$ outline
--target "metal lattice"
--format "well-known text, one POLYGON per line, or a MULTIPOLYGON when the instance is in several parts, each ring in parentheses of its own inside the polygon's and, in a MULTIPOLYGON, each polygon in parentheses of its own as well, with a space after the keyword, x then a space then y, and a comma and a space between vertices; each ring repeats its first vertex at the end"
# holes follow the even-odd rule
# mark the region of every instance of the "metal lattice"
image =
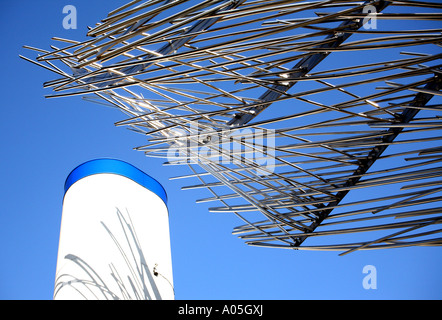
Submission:
POLYGON ((147 144, 136 148, 148 156, 168 158, 167 165, 187 165, 192 172, 176 178, 187 178, 197 182, 182 189, 206 188, 210 196, 196 201, 219 203, 209 211, 234 213, 245 223, 232 231, 250 245, 295 249, 352 251, 366 249, 442 245, 438 225, 441 221, 441 115, 441 3, 418 1, 294 1, 230 0, 183 1, 135 0, 111 12, 87 33, 88 40, 82 42, 54 37, 63 47, 52 47, 52 51, 26 47, 40 53, 35 61, 26 59, 56 73, 60 77, 43 85, 55 92, 49 98, 83 95, 85 99, 121 109, 129 118, 115 123, 147 136, 147 144))

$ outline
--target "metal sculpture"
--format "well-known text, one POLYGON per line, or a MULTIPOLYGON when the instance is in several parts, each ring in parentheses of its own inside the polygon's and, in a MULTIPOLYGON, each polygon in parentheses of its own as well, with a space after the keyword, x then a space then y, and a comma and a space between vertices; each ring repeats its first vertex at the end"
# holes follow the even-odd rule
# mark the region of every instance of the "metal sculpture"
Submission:
POLYGON ((338 0, 312 1, 215 0, 195 1, 134 0, 113 11, 87 33, 88 40, 82 41, 52 38, 64 45, 50 51, 29 47, 39 53, 35 61, 26 59, 59 75, 56 79, 43 84, 55 92, 47 98, 84 95, 84 99, 119 108, 130 117, 116 123, 147 136, 147 144, 136 148, 149 156, 167 158, 167 165, 187 165, 192 173, 172 179, 187 178, 199 181, 182 189, 204 188, 212 195, 196 202, 219 202, 221 206, 210 208, 211 212, 231 212, 245 222, 232 231, 250 245, 305 250, 339 250, 344 254, 357 250, 413 246, 440 246, 441 198, 441 110, 441 3, 424 1, 369 1, 365 2, 338 0))

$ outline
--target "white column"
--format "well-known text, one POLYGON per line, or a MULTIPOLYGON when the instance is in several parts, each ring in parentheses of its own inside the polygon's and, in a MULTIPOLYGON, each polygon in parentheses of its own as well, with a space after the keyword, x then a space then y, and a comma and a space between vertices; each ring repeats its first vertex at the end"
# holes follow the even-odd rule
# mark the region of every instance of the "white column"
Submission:
POLYGON ((111 159, 100 159, 87 162, 75 168, 67 178, 65 188, 54 293, 54 299, 174 299, 168 213, 166 204, 167 198, 165 191, 157 181, 128 163, 111 159))

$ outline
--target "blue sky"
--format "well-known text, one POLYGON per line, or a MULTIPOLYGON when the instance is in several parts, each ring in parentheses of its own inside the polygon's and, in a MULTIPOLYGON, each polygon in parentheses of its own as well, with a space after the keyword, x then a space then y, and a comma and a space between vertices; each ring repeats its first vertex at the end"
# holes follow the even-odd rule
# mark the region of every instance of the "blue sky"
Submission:
POLYGON ((231 234, 232 228, 242 223, 233 215, 208 213, 209 204, 195 204, 195 200, 208 195, 199 190, 181 191, 184 182, 167 179, 182 173, 179 167, 164 167, 159 159, 146 158, 143 154, 131 149, 144 143, 143 137, 121 127, 114 127, 115 122, 124 119, 124 115, 118 111, 84 101, 79 97, 52 99, 43 98, 51 92, 42 88, 43 82, 54 78, 52 74, 19 58, 19 53, 33 58, 32 54, 21 47, 26 44, 48 50, 52 36, 81 40, 85 38, 86 26, 93 24, 125 1, 1 1, 0 6, 0 18, 2 41, 0 56, 2 74, 0 120, 1 139, 0 194, 1 199, 0 224, 0 299, 52 299, 61 216, 64 181, 71 170, 87 160, 105 157, 120 159, 129 162, 158 180, 168 192, 175 299, 442 299, 441 248, 411 248, 357 252, 339 258, 338 252, 318 252, 279 250, 249 247, 231 234), (68 4, 76 5, 78 15, 78 30, 65 30, 62 25, 63 7, 68 4), (377 290, 367 290, 362 287, 363 267, 371 264, 377 269, 377 290))

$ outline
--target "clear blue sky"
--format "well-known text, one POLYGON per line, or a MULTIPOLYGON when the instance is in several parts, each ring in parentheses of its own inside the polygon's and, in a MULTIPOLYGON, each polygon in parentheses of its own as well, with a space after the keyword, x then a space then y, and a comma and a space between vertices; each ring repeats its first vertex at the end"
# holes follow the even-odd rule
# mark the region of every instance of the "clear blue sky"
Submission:
POLYGON ((442 248, 406 248, 402 249, 358 252, 341 257, 335 252, 318 252, 279 250, 249 247, 231 234, 232 228, 242 223, 237 218, 228 214, 213 214, 206 210, 211 205, 195 204, 194 200, 208 196, 200 191, 181 191, 182 181, 168 181, 169 177, 182 173, 179 167, 163 167, 162 161, 144 157, 143 153, 131 149, 144 143, 143 137, 123 128, 114 127, 114 122, 125 118, 119 111, 83 101, 79 98, 44 99, 50 92, 42 87, 43 82, 54 78, 53 74, 18 58, 19 53, 32 57, 32 53, 22 48, 23 44, 48 49, 53 36, 82 40, 86 32, 86 26, 93 24, 125 1, 72 0, 66 1, 45 0, 41 1, 0 1, 1 46, 0 57, 2 74, 0 118, 1 155, 0 176, 0 299, 52 299, 61 216, 64 180, 73 168, 90 159, 108 157, 124 160, 143 170, 163 184, 168 194, 175 293, 177 299, 442 299, 442 248), (76 5, 78 15, 78 30, 63 30, 63 7, 68 4, 76 5), (364 265, 375 265, 377 272, 377 290, 365 290, 362 285, 364 265))

